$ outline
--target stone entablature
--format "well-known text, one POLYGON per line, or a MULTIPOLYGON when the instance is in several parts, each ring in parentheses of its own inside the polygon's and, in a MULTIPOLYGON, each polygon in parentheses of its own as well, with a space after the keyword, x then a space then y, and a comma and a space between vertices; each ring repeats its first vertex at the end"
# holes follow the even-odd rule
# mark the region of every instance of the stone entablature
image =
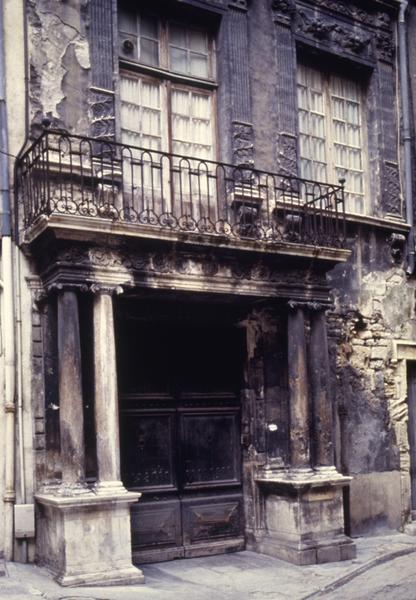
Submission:
POLYGON ((187 291, 222 293, 245 296, 269 297, 321 303, 327 306, 331 306, 328 286, 325 279, 325 270, 315 270, 313 257, 306 259, 303 265, 293 257, 297 264, 297 268, 282 264, 282 260, 277 257, 259 256, 251 255, 242 257, 225 252, 206 251, 186 249, 181 250, 161 245, 148 248, 112 249, 97 245, 82 245, 62 247, 42 265, 42 279, 46 293, 68 286, 78 287, 80 291, 90 291, 97 282, 122 287, 126 292, 130 289, 143 287, 187 291))

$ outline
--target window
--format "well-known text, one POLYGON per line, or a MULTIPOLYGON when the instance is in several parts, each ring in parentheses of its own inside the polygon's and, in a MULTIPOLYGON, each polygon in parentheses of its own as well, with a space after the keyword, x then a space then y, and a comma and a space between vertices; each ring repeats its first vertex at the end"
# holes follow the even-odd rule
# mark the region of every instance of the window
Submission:
POLYGON ((300 175, 304 178, 325 182, 337 182, 341 177, 346 179, 346 211, 360 213, 365 213, 364 195, 365 191, 364 162, 365 158, 363 137, 364 131, 362 110, 363 106, 361 86, 356 82, 335 74, 326 73, 304 65, 299 65, 297 74, 298 84, 300 175))
POLYGON ((119 21, 122 58, 129 58, 146 67, 155 67, 150 74, 148 70, 131 72, 122 71, 120 85, 122 141, 134 145, 206 159, 214 159, 214 144, 213 91, 205 86, 199 88, 195 78, 212 81, 213 67, 213 42, 205 31, 171 22, 159 20, 154 17, 121 12, 119 21), (177 82, 176 74, 181 75, 181 83, 177 82))
POLYGON ((201 202, 208 198, 213 199, 215 182, 212 173, 214 167, 199 161, 215 160, 215 128, 214 109, 215 105, 214 56, 213 40, 207 31, 189 24, 178 23, 170 20, 132 12, 121 12, 119 18, 120 60, 121 141, 126 145, 141 148, 147 152, 132 150, 124 156, 124 178, 130 185, 132 198, 137 200, 139 187, 141 195, 141 210, 151 210, 154 214, 188 211, 197 222, 204 212, 201 202), (181 209, 173 206, 173 198, 180 196, 181 209), (159 153, 172 153, 179 156, 173 159, 159 153))

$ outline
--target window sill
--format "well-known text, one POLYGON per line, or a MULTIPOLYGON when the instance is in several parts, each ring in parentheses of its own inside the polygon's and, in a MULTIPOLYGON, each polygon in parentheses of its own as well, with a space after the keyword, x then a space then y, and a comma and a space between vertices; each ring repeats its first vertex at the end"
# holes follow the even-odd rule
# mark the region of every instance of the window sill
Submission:
POLYGON ((369 226, 392 231, 400 231, 406 233, 410 230, 410 225, 401 217, 395 217, 388 214, 385 218, 345 212, 345 217, 348 224, 367 225, 369 226))

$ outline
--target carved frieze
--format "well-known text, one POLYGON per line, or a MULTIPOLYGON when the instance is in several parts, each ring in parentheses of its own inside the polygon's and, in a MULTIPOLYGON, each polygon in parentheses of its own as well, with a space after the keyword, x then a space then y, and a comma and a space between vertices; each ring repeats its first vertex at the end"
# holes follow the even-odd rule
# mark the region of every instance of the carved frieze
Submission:
POLYGON ((289 19, 293 21, 294 32, 304 40, 337 54, 371 61, 380 60, 390 62, 394 59, 395 46, 392 27, 392 18, 388 13, 381 11, 372 11, 361 8, 356 3, 321 0, 299 3, 294 7, 289 7, 289 0, 276 1, 271 4, 274 10, 276 5, 280 6, 279 11, 289 19), (282 7, 287 9, 282 11, 282 7))
MULTIPOLYGON (((283 267, 266 258, 257 258, 245 259, 234 257, 221 257, 211 253, 200 255, 187 252, 141 251, 113 250, 98 246, 89 248, 72 247, 58 251, 52 260, 55 267, 68 274, 68 270, 75 267, 74 276, 82 279, 82 284, 93 285, 95 281, 100 280, 100 274, 109 274, 127 285, 133 285, 137 277, 142 281, 144 276, 149 279, 158 276, 173 276, 179 278, 185 277, 203 281, 209 279, 224 282, 242 283, 268 284, 274 286, 287 286, 298 289, 316 287, 326 296, 327 285, 324 274, 312 271, 283 267)), ((53 283, 55 289, 62 284, 53 283)))
POLYGON ((295 32, 303 38, 309 39, 312 43, 321 45, 334 53, 361 58, 368 60, 374 60, 374 50, 371 42, 373 34, 367 30, 350 25, 323 14, 316 16, 316 13, 306 9, 302 9, 297 12, 295 23, 295 32))
POLYGON ((354 2, 346 0, 342 1, 338 0, 304 0, 304 2, 315 7, 319 7, 334 14, 342 16, 366 26, 374 28, 389 30, 391 29, 392 21, 391 17, 387 12, 378 10, 370 11, 362 7, 362 2, 354 2))

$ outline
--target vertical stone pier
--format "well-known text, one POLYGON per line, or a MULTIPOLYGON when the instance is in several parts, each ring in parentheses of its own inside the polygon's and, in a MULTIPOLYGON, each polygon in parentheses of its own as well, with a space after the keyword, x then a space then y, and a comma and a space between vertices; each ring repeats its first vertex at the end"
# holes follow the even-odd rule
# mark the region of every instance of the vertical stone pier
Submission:
POLYGON ((330 373, 325 311, 320 309, 312 311, 310 319, 310 365, 311 387, 315 418, 314 425, 316 444, 316 454, 315 469, 322 471, 335 471, 334 458, 333 437, 332 433, 333 425, 333 414, 332 399, 330 387, 330 373))
POLYGON ((46 488, 36 495, 38 527, 36 552, 38 562, 48 567, 55 575, 57 581, 64 586, 75 586, 92 584, 113 585, 144 583, 143 573, 132 564, 130 518, 130 505, 138 500, 140 494, 127 492, 120 480, 119 436, 118 431, 118 405, 112 296, 113 289, 95 285, 91 286, 91 291, 95 294, 93 313, 95 351, 95 397, 97 436, 97 448, 99 475, 97 484, 92 490, 85 485, 85 459, 82 384, 82 353, 80 339, 77 287, 60 285, 57 298, 59 379, 59 395, 62 483, 56 488, 46 488))
POLYGON ((350 559, 356 556, 355 544, 344 533, 344 515, 342 487, 349 484, 351 478, 343 476, 337 472, 333 464, 332 401, 330 390, 328 349, 324 308, 315 303, 290 301, 288 313, 288 375, 290 411, 290 465, 276 470, 267 466, 260 471, 256 480, 263 498, 264 508, 263 530, 258 533, 255 548, 259 551, 301 565, 350 559), (313 431, 317 439, 315 454, 311 457, 310 436, 313 431), (306 331, 307 321, 310 327, 309 343, 307 346, 306 331), (315 419, 314 423, 310 422, 313 413, 315 419))
POLYGON ((94 296, 93 315, 94 337, 94 356, 95 416, 97 452, 98 476, 96 490, 97 494, 114 493, 125 493, 126 491, 120 479, 119 419, 118 412, 118 403, 116 358, 112 294, 121 291, 116 288, 97 286, 93 286, 94 296))
POLYGON ((59 394, 59 414, 61 449, 62 479, 62 493, 66 495, 79 492, 85 485, 84 425, 81 368, 81 352, 78 307, 78 300, 75 290, 64 290, 58 293, 57 300, 58 328, 59 394))
POLYGON ((304 307, 294 303, 290 308, 288 316, 288 365, 290 412, 290 455, 292 468, 302 472, 307 473, 311 471, 310 460, 310 428, 308 388, 308 368, 307 363, 304 307))

